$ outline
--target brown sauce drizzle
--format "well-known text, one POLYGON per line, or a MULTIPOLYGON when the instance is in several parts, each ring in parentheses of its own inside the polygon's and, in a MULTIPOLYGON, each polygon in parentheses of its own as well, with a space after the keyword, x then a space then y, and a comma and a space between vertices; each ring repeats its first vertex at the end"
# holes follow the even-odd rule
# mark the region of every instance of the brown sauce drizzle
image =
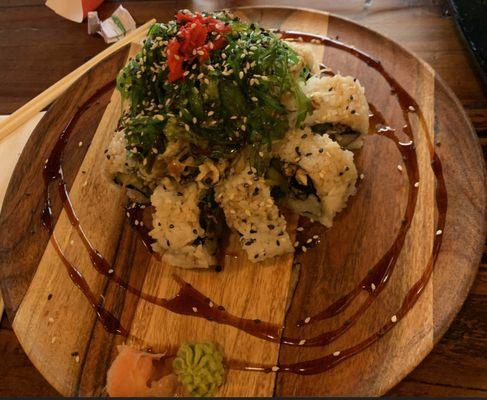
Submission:
MULTIPOLYGON (((114 82, 107 84, 81 106, 62 132, 49 157, 44 168, 45 204, 42 214, 43 225, 51 232, 51 241, 64 264, 72 281, 83 293, 96 312, 98 318, 108 332, 128 337, 128 333, 116 317, 103 307, 103 302, 94 295, 80 271, 68 261, 53 234, 53 218, 51 209, 50 184, 57 183, 59 194, 71 223, 78 233, 96 270, 121 287, 147 301, 179 314, 195 316, 235 327, 259 338, 289 345, 321 346, 331 342, 346 332, 360 317, 386 285, 393 271, 414 215, 418 190, 414 183, 419 181, 419 172, 409 117, 410 111, 415 111, 423 129, 427 132, 426 122, 416 102, 383 67, 381 63, 363 52, 331 38, 297 32, 279 32, 286 38, 317 42, 349 52, 379 72, 385 79, 393 90, 401 107, 405 124, 403 131, 409 139, 408 143, 401 143, 392 128, 388 127, 380 113, 371 105, 371 134, 379 134, 393 141, 403 157, 409 181, 409 189, 407 206, 399 231, 391 247, 355 288, 322 311, 310 318, 306 323, 311 323, 338 315, 347 309, 363 290, 370 295, 342 327, 305 340, 281 337, 281 327, 267 322, 241 318, 226 312, 223 306, 216 305, 206 296, 181 279, 175 277, 181 289, 173 299, 159 298, 145 293, 130 285, 115 273, 108 262, 92 245, 81 226, 70 199, 62 169, 62 156, 71 133, 80 116, 101 96, 114 88, 114 82)), ((380 330, 356 345, 339 352, 315 359, 293 364, 278 366, 279 371, 308 375, 324 372, 375 343, 403 318, 414 305, 428 283, 441 246, 442 234, 437 234, 434 239, 433 252, 426 268, 421 277, 408 292, 399 310, 380 330)), ((445 224, 447 207, 447 194, 440 160, 435 153, 430 138, 426 133, 432 161, 432 168, 437 180, 436 197, 438 213, 437 231, 443 232, 445 224)), ((148 227, 133 223, 142 220, 143 209, 137 205, 127 209, 129 221, 140 235, 148 250, 152 251, 148 227)), ((230 367, 250 371, 276 372, 276 366, 254 366, 241 362, 232 362, 230 367)), ((304 321, 299 321, 299 325, 304 325, 304 321)))

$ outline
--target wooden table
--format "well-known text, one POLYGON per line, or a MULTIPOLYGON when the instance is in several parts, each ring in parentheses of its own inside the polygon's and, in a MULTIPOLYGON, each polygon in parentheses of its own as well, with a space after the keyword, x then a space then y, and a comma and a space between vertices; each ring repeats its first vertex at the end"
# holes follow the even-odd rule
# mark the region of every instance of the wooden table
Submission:
MULTIPOLYGON (((256 1, 204 0, 199 1, 129 0, 123 3, 139 24, 153 17, 166 21, 178 8, 205 9, 255 4, 296 5, 303 7, 317 8, 345 16, 378 31, 402 44, 430 63, 454 90, 469 114, 487 154, 487 93, 478 76, 444 2, 431 0, 387 0, 343 1, 327 0, 280 0, 256 1)), ((10 113, 101 50, 106 46, 99 37, 91 37, 86 34, 86 27, 62 19, 45 7, 42 0, 3 0, 0 6, 0 24, 2 31, 0 38, 0 114, 10 113)), ((405 396, 470 396, 487 397, 487 246, 479 272, 472 290, 462 310, 444 337, 427 358, 389 394, 405 396)), ((53 396, 57 394, 29 362, 4 315, 0 327, 0 396, 53 396)), ((107 17, 120 2, 108 1, 99 9, 101 17, 107 17)))

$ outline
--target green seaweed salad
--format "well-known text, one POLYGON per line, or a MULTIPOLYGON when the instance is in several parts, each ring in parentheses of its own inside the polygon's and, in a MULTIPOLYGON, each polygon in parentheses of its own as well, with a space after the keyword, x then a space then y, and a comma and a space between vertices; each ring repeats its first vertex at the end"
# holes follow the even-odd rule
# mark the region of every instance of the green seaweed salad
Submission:
POLYGON ((260 173, 264 173, 269 165, 271 142, 282 137, 295 123, 298 127, 312 107, 300 87, 300 83, 306 80, 310 73, 287 43, 273 33, 254 24, 247 24, 225 12, 207 13, 192 13, 188 11, 179 11, 174 20, 167 23, 156 23, 151 27, 140 51, 117 76, 117 87, 124 101, 120 127, 126 136, 128 154, 150 171, 157 155, 164 152, 169 141, 182 140, 188 143, 197 163, 202 163, 208 158, 214 160, 233 158, 240 151, 248 147, 250 162, 260 173), (290 124, 289 111, 282 102, 285 97, 293 103, 294 118, 290 124))

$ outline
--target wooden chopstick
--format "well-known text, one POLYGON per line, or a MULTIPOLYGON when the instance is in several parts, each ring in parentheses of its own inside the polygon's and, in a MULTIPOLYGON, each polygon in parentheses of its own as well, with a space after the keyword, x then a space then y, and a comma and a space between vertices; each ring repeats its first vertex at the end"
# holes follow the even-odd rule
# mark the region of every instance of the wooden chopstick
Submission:
POLYGON ((64 92, 69 86, 89 69, 111 54, 115 52, 130 42, 138 40, 145 36, 150 26, 154 24, 156 20, 152 19, 128 34, 123 38, 106 49, 70 73, 20 108, 3 121, 0 121, 0 142, 50 104, 64 92))

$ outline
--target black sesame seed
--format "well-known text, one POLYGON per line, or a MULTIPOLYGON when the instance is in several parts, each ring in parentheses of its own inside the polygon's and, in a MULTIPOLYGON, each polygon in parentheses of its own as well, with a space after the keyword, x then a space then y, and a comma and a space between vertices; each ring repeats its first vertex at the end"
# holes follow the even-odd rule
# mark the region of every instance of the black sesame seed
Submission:
POLYGON ((270 230, 272 230, 276 227, 272 224, 269 224, 267 225, 270 230))
POLYGON ((71 353, 71 356, 74 357, 78 356, 80 354, 76 351, 75 351, 71 353))
POLYGON ((353 110, 352 109, 351 114, 355 114, 356 112, 357 111, 353 110))
POLYGON ((167 245, 169 248, 170 246, 170 241, 166 239, 167 245))
POLYGON ((280 244, 279 240, 276 240, 276 245, 279 246, 280 246, 280 244))
POLYGON ((295 149, 296 154, 299 156, 301 156, 300 150, 299 146, 296 146, 295 149))
POLYGON ((217 309, 221 311, 225 311, 225 308, 224 307, 220 305, 220 306, 217 307, 217 309))
POLYGON ((300 137, 303 139, 307 138, 307 134, 304 134, 300 137))
POLYGON ((319 150, 319 153, 323 153, 324 151, 323 147, 322 149, 321 147, 319 150))
POLYGON ((183 193, 182 192, 177 192, 177 196, 181 196, 179 197, 183 196, 183 193))
POLYGON ((175 228, 174 227, 174 224, 170 224, 169 227, 171 229, 175 228))
POLYGON ((199 232, 195 229, 193 229, 193 233, 196 234, 199 232))
POLYGON ((260 190, 257 186, 254 190, 253 195, 253 196, 257 196, 259 194, 260 190))
POLYGON ((260 319, 254 319, 254 323, 258 324, 262 322, 261 321, 260 319))
POLYGON ((256 259, 260 256, 258 254, 255 254, 254 259, 256 259))
POLYGON ((252 229, 249 231, 252 235, 253 234, 257 233, 257 230, 252 229))
POLYGON ((278 236, 283 236, 284 234, 284 232, 282 231, 278 233, 278 236))
POLYGON ((312 155, 312 154, 310 151, 308 154, 307 152, 305 156, 308 157, 312 155))
POLYGON ((51 300, 53 296, 50 292, 47 297, 47 300, 51 300))

